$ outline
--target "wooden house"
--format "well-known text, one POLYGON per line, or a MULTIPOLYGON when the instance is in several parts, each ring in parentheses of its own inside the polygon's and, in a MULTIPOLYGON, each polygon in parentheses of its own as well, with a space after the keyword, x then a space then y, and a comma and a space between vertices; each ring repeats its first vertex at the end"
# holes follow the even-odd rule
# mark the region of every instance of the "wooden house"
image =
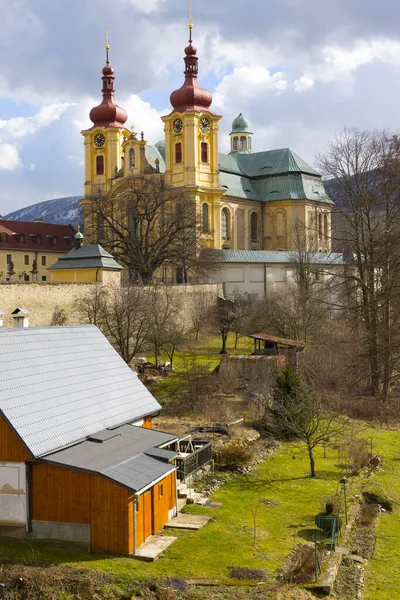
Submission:
POLYGON ((164 525, 176 512, 176 489, 175 464, 177 439, 174 435, 152 430, 151 425, 152 416, 161 410, 159 404, 95 326, 41 327, 0 330, 0 535, 2 525, 20 525, 37 537, 87 542, 91 551, 132 555, 146 538, 162 529, 164 525))

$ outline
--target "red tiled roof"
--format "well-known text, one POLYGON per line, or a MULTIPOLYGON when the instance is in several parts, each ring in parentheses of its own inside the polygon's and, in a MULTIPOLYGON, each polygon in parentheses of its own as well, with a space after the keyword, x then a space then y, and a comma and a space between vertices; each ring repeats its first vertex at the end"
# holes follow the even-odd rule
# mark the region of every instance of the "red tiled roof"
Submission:
POLYGON ((51 252, 68 252, 73 246, 73 242, 75 231, 71 225, 64 225, 34 222, 9 221, 4 219, 0 219, 0 233, 5 233, 9 236, 7 241, 0 241, 0 249, 30 250, 51 252), (25 242, 18 242, 18 234, 24 234, 25 238, 25 242), (41 236, 41 243, 36 243, 37 236, 41 236), (53 243, 54 238, 57 238, 57 244, 53 243))

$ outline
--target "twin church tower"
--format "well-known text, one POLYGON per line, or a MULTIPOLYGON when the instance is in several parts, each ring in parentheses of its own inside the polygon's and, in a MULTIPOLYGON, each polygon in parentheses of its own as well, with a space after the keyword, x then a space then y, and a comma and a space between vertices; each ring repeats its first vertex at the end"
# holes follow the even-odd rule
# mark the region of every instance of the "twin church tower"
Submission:
POLYGON ((93 126, 83 132, 85 151, 85 173, 84 198, 81 202, 84 209, 86 234, 93 239, 96 227, 90 198, 97 194, 99 189, 112 197, 124 177, 147 174, 164 177, 167 185, 183 189, 195 199, 203 232, 213 249, 262 250, 294 250, 293 232, 297 222, 316 232, 313 243, 317 251, 330 251, 331 202, 326 194, 319 174, 288 148, 252 153, 252 135, 249 123, 241 114, 233 121, 230 137, 230 154, 220 154, 218 150, 218 137, 220 116, 211 111, 212 95, 198 84, 198 53, 192 41, 192 23, 189 27, 189 43, 185 50, 185 79, 183 85, 169 96, 173 111, 163 118, 165 139, 152 146, 145 141, 143 133, 138 134, 124 127, 129 115, 114 102, 114 69, 109 65, 108 41, 106 45, 106 64, 102 71, 102 102, 89 112, 93 126))

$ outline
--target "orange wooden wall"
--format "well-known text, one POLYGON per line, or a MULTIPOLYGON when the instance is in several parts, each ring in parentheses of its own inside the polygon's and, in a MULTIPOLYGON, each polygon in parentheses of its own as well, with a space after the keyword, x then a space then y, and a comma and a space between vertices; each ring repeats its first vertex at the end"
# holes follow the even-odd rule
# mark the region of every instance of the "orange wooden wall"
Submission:
POLYGON ((33 466, 31 487, 32 495, 32 520, 39 520, 91 524, 90 550, 97 552, 108 552, 122 554, 128 554, 130 550, 130 539, 133 539, 133 533, 129 521, 129 500, 131 493, 126 489, 100 476, 40 462, 33 466))
POLYGON ((152 416, 148 417, 143 420, 143 424, 142 427, 146 429, 152 429, 153 427, 152 420, 152 416))
MULTIPOLYGON (((145 540, 148 536, 159 532, 168 520, 168 513, 176 504, 175 479, 175 472, 170 474, 150 490, 139 496, 138 503, 138 509, 136 512, 136 546, 139 547, 145 540), (163 485, 163 496, 159 495, 159 485, 163 485)), ((133 500, 129 511, 130 519, 133 518, 133 500)), ((132 546, 129 552, 133 553, 133 535, 132 538, 132 546)))
POLYGON ((0 416, 0 461, 21 462, 31 461, 35 459, 32 456, 9 426, 7 422, 0 416))

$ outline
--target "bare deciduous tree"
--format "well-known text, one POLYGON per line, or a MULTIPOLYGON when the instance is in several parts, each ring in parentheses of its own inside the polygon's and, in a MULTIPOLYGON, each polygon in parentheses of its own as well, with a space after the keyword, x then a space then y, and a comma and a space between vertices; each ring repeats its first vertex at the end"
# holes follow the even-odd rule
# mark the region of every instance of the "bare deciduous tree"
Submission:
POLYGON ((85 220, 88 236, 103 243, 116 259, 128 268, 131 280, 135 281, 139 280, 144 284, 152 284, 154 275, 167 261, 181 268, 182 282, 187 280, 189 270, 195 273, 207 270, 214 262, 212 254, 205 252, 203 239, 199 232, 199 225, 194 198, 181 189, 166 185, 162 175, 129 176, 113 187, 111 194, 104 194, 101 189, 85 201, 85 220))
POLYGON ((327 146, 326 152, 319 156, 319 166, 324 175, 329 178, 330 192, 335 202, 336 244, 355 259, 343 279, 347 311, 354 326, 353 333, 358 340, 358 347, 366 350, 369 366, 368 372, 363 377, 372 395, 387 399, 392 378, 399 360, 399 333, 398 320, 394 318, 399 294, 400 254, 399 250, 400 232, 400 139, 384 131, 362 131, 353 129, 346 130, 327 146))

